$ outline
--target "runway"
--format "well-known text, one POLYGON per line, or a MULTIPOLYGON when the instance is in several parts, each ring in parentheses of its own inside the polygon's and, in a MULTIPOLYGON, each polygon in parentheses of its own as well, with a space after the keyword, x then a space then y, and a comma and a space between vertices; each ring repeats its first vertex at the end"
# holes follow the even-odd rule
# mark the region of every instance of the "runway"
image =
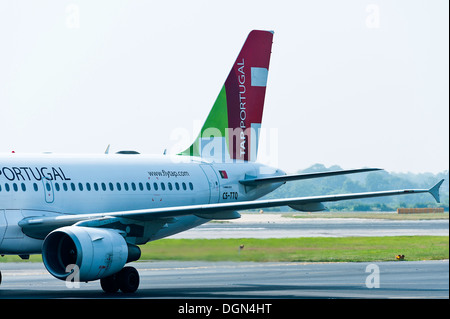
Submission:
POLYGON ((337 237, 398 236, 449 236, 449 219, 437 220, 400 220, 378 219, 343 218, 293 218, 285 217, 281 214, 253 214, 242 214, 241 218, 224 222, 210 222, 190 230, 177 234, 170 238, 186 238, 190 239, 205 238, 209 239, 224 238, 287 238, 310 237, 337 237))
POLYGON ((368 263, 262 263, 218 262, 137 262, 132 264, 139 270, 141 278, 140 288, 135 294, 127 295, 122 293, 112 294, 104 294, 98 281, 87 283, 80 283, 79 287, 67 288, 65 282, 56 279, 49 275, 41 263, 5 263, 0 265, 3 276, 3 281, 0 287, 0 299, 16 298, 103 298, 200 299, 281 298, 369 298, 373 299, 398 298, 442 299, 449 298, 449 261, 407 261, 368 263))

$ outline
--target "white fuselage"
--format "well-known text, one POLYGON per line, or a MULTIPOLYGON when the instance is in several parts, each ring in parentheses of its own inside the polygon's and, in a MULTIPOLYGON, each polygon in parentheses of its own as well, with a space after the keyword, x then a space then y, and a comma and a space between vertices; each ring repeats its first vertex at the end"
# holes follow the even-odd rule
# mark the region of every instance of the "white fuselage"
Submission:
MULTIPOLYGON (((210 163, 197 158, 178 156, 151 156, 136 154, 92 155, 56 155, 52 154, 32 155, 7 154, 0 156, 0 254, 16 254, 39 253, 42 245, 42 239, 31 238, 25 235, 18 224, 24 218, 38 216, 52 216, 68 214, 85 214, 192 205, 253 200, 272 191, 280 185, 272 185, 260 188, 247 188, 238 182, 248 177, 283 175, 282 171, 269 169, 264 165, 246 162, 238 163, 210 163)), ((165 237, 197 226, 210 220, 193 215, 181 217, 136 241, 140 243, 165 237)))

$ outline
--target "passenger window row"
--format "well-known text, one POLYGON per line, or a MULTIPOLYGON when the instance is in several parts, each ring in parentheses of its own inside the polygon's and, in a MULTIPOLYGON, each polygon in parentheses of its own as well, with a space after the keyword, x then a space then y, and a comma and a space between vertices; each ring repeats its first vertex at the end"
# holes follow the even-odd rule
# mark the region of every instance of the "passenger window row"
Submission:
MULTIPOLYGON (((111 183, 113 182, 105 183, 106 182, 98 183, 97 182, 91 183, 70 183, 62 182, 64 183, 54 182, 53 184, 55 191, 98 191, 151 191, 152 189, 156 191, 160 190, 164 191, 167 190, 172 191, 189 190, 193 191, 194 187, 192 183, 178 182, 173 183, 171 182, 164 183, 164 182, 150 184, 150 182, 142 183, 143 182, 135 183, 134 182, 128 183, 111 183)), ((5 183, 4 185, 0 184, 0 192, 4 191, 8 192, 12 191, 17 192, 20 190, 24 192, 28 190, 25 183, 5 183)), ((49 182, 45 182, 45 187, 47 191, 51 191, 52 186, 49 182)), ((39 183, 33 183, 33 189, 35 192, 39 191, 39 183)))

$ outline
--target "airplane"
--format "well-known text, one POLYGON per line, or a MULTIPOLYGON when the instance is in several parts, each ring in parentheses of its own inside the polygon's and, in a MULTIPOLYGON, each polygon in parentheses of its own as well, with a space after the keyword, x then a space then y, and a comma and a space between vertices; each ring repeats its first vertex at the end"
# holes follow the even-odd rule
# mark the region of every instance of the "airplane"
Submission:
POLYGON ((145 155, 132 150, 109 154, 109 146, 105 154, 89 155, 46 154, 27 154, 13 153, 0 155, 0 255, 18 255, 26 260, 32 254, 42 254, 43 263, 50 274, 60 280, 86 282, 99 280, 105 292, 133 293, 138 289, 140 280, 137 270, 127 264, 139 259, 141 254, 140 245, 176 234, 213 220, 235 219, 240 217, 239 211, 289 205, 293 210, 313 212, 326 209, 324 203, 345 200, 408 194, 429 193, 439 202, 439 190, 442 180, 430 189, 410 189, 335 195, 271 199, 259 199, 290 181, 375 171, 380 169, 370 168, 288 175, 284 171, 256 162, 273 36, 273 31, 252 30, 249 34, 222 87, 198 136, 189 147, 175 155, 145 155))

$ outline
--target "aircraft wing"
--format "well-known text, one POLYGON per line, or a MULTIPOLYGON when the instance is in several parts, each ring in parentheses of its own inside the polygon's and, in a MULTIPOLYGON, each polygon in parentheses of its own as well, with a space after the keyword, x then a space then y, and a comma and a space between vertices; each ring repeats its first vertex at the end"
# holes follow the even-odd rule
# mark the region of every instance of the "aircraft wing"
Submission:
POLYGON ((421 193, 430 193, 438 203, 440 202, 439 189, 444 180, 442 180, 430 189, 412 189, 372 192, 319 196, 264 200, 260 200, 244 202, 223 203, 160 208, 89 214, 83 214, 63 215, 55 217, 29 217, 22 220, 19 223, 24 233, 36 238, 40 238, 51 231, 60 227, 76 224, 85 226, 100 227, 112 224, 115 219, 122 219, 140 221, 149 221, 161 219, 169 221, 177 216, 194 215, 209 219, 231 219, 241 217, 237 211, 252 209, 256 209, 281 206, 289 206, 295 209, 299 207, 310 208, 312 211, 319 207, 317 210, 324 210, 322 202, 330 202, 346 200, 379 197, 421 193))

